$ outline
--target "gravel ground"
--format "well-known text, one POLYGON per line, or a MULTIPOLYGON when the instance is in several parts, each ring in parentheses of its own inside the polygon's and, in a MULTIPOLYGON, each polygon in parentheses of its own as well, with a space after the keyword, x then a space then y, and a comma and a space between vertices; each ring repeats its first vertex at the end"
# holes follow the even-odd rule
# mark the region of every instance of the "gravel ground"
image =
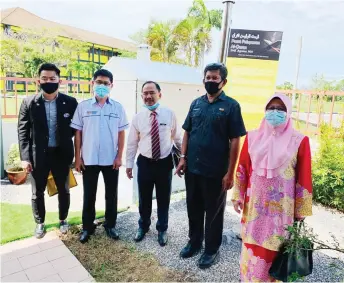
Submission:
MULTIPOLYGON (((151 229, 143 241, 134 245, 141 251, 152 253, 159 261, 163 265, 169 268, 188 272, 192 276, 193 276, 199 281, 214 281, 218 282, 231 281, 239 281, 239 260, 241 244, 240 240, 233 240, 228 244, 223 244, 220 250, 220 262, 209 269, 205 270, 200 270, 197 266, 197 261, 200 256, 185 260, 179 258, 179 252, 187 242, 188 228, 185 199, 171 203, 169 226, 169 241, 166 247, 160 247, 157 241, 157 231, 155 230, 156 212, 154 209, 151 229)), ((309 282, 340 281, 344 281, 344 274, 338 274, 338 270, 329 267, 333 260, 328 256, 319 251, 314 254, 314 273, 303 280, 309 282)), ((121 239, 134 244, 133 238, 137 228, 138 212, 131 211, 121 214, 118 220, 118 227, 121 239)), ((224 228, 238 231, 239 227, 239 217, 231 212, 232 207, 227 207, 225 218, 224 228)), ((344 271, 344 261, 336 260, 336 265, 344 271)))
MULTIPOLYGON (((342 248, 344 249, 344 213, 339 213, 337 210, 326 208, 320 205, 313 205, 313 217, 306 217, 306 222, 313 230, 315 234, 317 234, 319 239, 323 241, 331 242, 332 240, 331 235, 334 235, 342 248)), ((343 257, 344 262, 344 254, 343 257)))

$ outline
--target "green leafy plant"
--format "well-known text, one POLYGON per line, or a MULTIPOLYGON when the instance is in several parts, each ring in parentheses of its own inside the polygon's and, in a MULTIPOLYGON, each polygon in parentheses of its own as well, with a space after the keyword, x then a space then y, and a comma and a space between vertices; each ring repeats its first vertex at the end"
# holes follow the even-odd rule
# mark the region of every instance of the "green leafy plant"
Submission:
POLYGON ((321 126, 320 147, 315 157, 313 164, 313 196, 314 200, 320 203, 337 209, 344 212, 344 132, 344 122, 340 128, 335 129, 325 124, 321 126))
POLYGON ((294 273, 293 273, 289 276, 288 277, 288 282, 294 282, 300 280, 301 280, 304 278, 301 276, 296 272, 294 273))
POLYGON ((288 232, 290 236, 288 239, 284 238, 282 238, 285 242, 285 244, 286 252, 291 253, 300 249, 306 249, 308 250, 313 249, 313 242, 315 238, 315 236, 306 229, 300 229, 297 224, 292 226, 288 226, 286 229, 288 232))
POLYGON ((23 170, 21 164, 19 149, 19 145, 17 144, 12 144, 9 150, 7 160, 6 165, 9 171, 14 172, 18 172, 23 170))
MULTIPOLYGON (((331 235, 332 241, 330 242, 324 242, 318 239, 318 235, 315 234, 311 228, 307 227, 308 226, 304 222, 302 226, 294 224, 285 228, 288 233, 289 237, 280 237, 281 240, 284 241, 285 252, 290 253, 295 253, 301 250, 330 250, 338 252, 344 254, 344 249, 340 245, 338 241, 334 235, 331 235)), ((299 281, 303 279, 298 273, 292 273, 288 278, 288 282, 292 282, 299 281)), ((338 272, 344 276, 344 270, 340 267, 334 261, 328 266, 338 272)), ((332 259, 335 260, 335 258, 332 259)))

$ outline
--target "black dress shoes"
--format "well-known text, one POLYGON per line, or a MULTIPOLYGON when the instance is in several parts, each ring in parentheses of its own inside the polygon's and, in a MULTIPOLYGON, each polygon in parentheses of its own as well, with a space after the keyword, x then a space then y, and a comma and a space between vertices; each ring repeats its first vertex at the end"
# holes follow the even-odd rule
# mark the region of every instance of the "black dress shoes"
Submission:
POLYGON ((181 250, 180 255, 181 258, 188 258, 192 257, 196 255, 200 252, 201 248, 201 245, 197 246, 193 246, 189 243, 181 250))
POLYGON ((217 251, 216 253, 211 255, 206 253, 203 253, 198 262, 198 264, 199 268, 204 269, 211 267, 212 265, 216 263, 219 257, 219 252, 217 251))
POLYGON ((93 230, 92 232, 85 230, 83 230, 80 237, 79 241, 82 243, 86 243, 89 239, 92 234, 93 234, 93 230))
POLYGON ((34 233, 36 238, 39 239, 43 238, 45 234, 45 225, 43 224, 37 224, 35 230, 35 232, 34 233))
POLYGON ((119 235, 116 230, 115 228, 106 228, 105 226, 105 230, 108 237, 112 239, 117 240, 119 239, 119 235))
POLYGON ((134 241, 139 242, 143 240, 145 236, 146 233, 143 229, 139 228, 134 238, 134 241))
POLYGON ((162 232, 158 232, 158 241, 159 245, 163 247, 164 246, 166 245, 168 241, 168 237, 166 231, 162 232))

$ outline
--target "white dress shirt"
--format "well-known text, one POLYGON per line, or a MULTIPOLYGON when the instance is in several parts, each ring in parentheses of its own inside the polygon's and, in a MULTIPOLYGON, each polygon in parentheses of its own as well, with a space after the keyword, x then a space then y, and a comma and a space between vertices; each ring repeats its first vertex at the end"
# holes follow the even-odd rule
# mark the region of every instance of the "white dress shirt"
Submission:
POLYGON ((74 115, 71 125, 72 128, 82 131, 82 145, 81 154, 85 165, 94 165, 107 166, 112 165, 117 155, 118 149, 118 133, 128 128, 129 126, 125 111, 121 104, 109 98, 106 103, 101 107, 94 97, 79 103, 74 115))
MULTIPOLYGON (((136 154, 138 148, 140 154, 148 158, 152 158, 152 145, 151 134, 152 122, 151 111, 145 108, 134 116, 130 129, 128 139, 126 157, 126 168, 133 168, 136 154)), ((179 149, 181 149, 182 138, 181 137, 181 130, 178 126, 176 117, 174 112, 168 108, 159 106, 155 111, 157 112, 157 118, 159 126, 160 150, 160 159, 166 158, 171 152, 173 144, 179 149)))

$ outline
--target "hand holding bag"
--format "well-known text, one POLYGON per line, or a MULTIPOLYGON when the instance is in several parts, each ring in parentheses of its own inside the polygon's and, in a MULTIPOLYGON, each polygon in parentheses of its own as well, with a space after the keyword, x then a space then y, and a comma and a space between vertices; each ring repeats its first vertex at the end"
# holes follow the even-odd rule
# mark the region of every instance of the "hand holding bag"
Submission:
MULTIPOLYGON (((50 170, 48 177, 47 184, 47 188, 48 194, 50 197, 55 195, 58 193, 56 185, 53 177, 51 172, 50 170)), ((69 174, 69 188, 72 188, 77 186, 78 185, 76 179, 72 170, 73 169, 70 169, 69 174)))

